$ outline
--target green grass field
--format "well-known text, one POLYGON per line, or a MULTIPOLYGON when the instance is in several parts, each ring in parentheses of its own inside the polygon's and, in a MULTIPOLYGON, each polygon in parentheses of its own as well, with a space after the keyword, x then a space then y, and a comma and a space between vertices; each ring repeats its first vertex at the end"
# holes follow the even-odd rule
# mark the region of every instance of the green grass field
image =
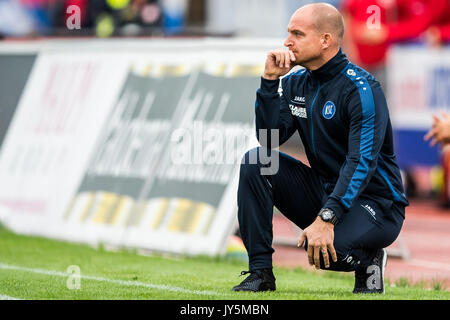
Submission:
POLYGON ((101 249, 95 249, 85 245, 74 244, 41 238, 17 235, 0 227, 0 298, 5 299, 17 298, 22 299, 163 299, 199 300, 214 299, 226 300, 233 299, 281 299, 285 300, 332 299, 450 299, 450 292, 441 290, 439 286, 432 290, 410 286, 404 283, 394 287, 387 285, 385 295, 352 295, 353 275, 329 272, 318 273, 297 268, 293 269, 275 268, 274 272, 277 279, 277 291, 268 293, 236 293, 230 291, 231 287, 244 279, 239 273, 247 268, 245 263, 218 258, 199 257, 191 258, 174 258, 155 255, 145 256, 129 251, 112 252, 101 249), (66 271, 70 265, 78 265, 81 271, 80 289, 69 289, 67 284, 76 284, 66 271))

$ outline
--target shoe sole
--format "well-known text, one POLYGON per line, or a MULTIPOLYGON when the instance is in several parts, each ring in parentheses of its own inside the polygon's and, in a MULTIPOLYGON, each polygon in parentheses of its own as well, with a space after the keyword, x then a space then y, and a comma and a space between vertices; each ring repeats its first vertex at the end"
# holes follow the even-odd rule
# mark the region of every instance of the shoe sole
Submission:
POLYGON ((381 276, 382 292, 380 293, 385 293, 384 276, 387 263, 387 253, 386 249, 383 248, 382 250, 383 252, 383 258, 382 265, 381 276))
POLYGON ((257 290, 247 289, 234 289, 233 287, 232 291, 237 292, 261 292, 272 291, 276 291, 276 289, 275 288, 261 289, 257 290))
POLYGON ((253 292, 259 292, 272 291, 276 291, 276 285, 274 284, 266 284, 262 283, 258 290, 254 290, 250 288, 241 288, 233 287, 232 290, 238 292, 238 291, 253 292))

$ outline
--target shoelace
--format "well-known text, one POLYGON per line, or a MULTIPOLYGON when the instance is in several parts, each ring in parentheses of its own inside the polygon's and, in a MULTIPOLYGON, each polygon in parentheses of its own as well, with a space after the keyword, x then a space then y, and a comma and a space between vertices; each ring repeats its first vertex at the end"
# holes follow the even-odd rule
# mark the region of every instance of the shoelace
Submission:
POLYGON ((245 279, 244 279, 243 283, 250 282, 248 281, 253 281, 253 280, 261 278, 260 273, 256 271, 241 271, 241 272, 240 276, 247 275, 245 274, 250 274, 250 276, 245 279))

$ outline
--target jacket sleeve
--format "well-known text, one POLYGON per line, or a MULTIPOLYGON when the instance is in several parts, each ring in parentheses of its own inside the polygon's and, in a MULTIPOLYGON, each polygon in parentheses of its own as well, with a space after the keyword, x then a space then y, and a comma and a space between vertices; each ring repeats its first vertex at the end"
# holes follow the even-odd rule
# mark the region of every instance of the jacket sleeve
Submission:
POLYGON ((341 222, 343 214, 351 208, 354 202, 364 190, 371 179, 377 166, 377 158, 383 144, 389 116, 386 100, 383 92, 379 84, 377 83, 370 87, 366 80, 356 83, 356 87, 350 93, 347 99, 349 122, 348 152, 345 161, 341 167, 339 177, 332 193, 330 194, 323 208, 331 208, 341 222))
POLYGON ((256 94, 255 112, 256 116, 255 120, 256 124, 256 135, 261 145, 270 148, 275 148, 282 144, 290 138, 296 129, 294 120, 285 97, 284 97, 282 91, 280 94, 278 91, 280 80, 268 80, 261 77, 261 85, 256 94), (279 135, 279 142, 275 141, 271 141, 271 130, 273 130, 277 128, 279 135))

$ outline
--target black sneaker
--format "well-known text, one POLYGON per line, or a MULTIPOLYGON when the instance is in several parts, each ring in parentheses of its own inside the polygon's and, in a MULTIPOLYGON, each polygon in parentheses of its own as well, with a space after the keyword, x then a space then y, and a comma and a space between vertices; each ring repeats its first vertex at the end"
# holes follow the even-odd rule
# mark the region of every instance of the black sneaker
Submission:
POLYGON ((248 271, 242 271, 240 276, 250 273, 250 275, 238 285, 232 288, 232 291, 251 291, 255 292, 268 291, 275 291, 276 289, 275 281, 276 279, 273 274, 272 269, 260 269, 262 270, 248 271))
POLYGON ((385 249, 381 249, 377 251, 377 252, 370 265, 364 270, 355 271, 355 284, 354 288, 353 293, 384 293, 384 274, 387 261, 387 253, 385 249))

